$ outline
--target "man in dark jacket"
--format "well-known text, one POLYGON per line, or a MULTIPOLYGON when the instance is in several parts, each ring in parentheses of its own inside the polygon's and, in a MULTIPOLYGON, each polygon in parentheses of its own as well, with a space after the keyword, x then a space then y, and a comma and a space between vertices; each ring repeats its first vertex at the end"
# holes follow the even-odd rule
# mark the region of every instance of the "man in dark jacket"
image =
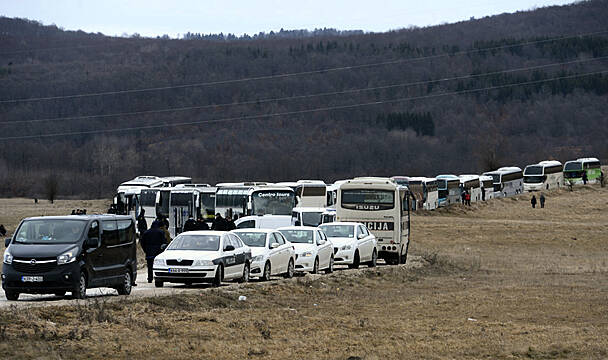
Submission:
POLYGON ((212 224, 211 230, 223 231, 227 231, 227 225, 225 220, 221 215, 220 213, 217 213, 215 218, 212 224))
POLYGON ((165 234, 160 228, 161 224, 157 221, 154 221, 151 226, 151 228, 144 233, 141 239, 140 243, 144 252, 146 256, 147 265, 148 271, 148 283, 151 283, 153 279, 153 265, 155 257, 162 252, 161 246, 166 243, 165 234))
POLYGON ((185 223, 184 222, 183 231, 185 232, 189 231, 193 231, 198 230, 198 225, 197 223, 191 215, 185 223))
POLYGON ((209 226, 208 225, 203 218, 199 215, 197 221, 197 230, 210 230, 209 226))
POLYGON ((142 237, 144 233, 148 230, 148 227, 147 222, 145 218, 145 210, 142 208, 140 213, 137 219, 137 228, 139 232, 140 238, 142 237))

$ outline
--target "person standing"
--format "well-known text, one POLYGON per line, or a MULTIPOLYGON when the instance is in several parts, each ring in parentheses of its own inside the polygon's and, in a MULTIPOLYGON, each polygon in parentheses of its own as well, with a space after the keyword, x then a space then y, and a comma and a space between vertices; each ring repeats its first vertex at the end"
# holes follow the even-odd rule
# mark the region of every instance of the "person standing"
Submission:
POLYGON ((208 225, 200 215, 199 214, 197 221, 197 230, 209 230, 209 226, 208 225))
POLYGON ((211 227, 211 230, 223 231, 227 231, 227 227, 225 219, 222 217, 220 213, 217 213, 211 227))
POLYGON ((531 199, 531 202, 532 208, 535 208, 537 201, 536 197, 535 196, 534 194, 531 199))
POLYGON ((137 219, 137 227, 139 234, 140 238, 142 237, 144 233, 148 230, 148 227, 147 222, 145 218, 145 210, 142 208, 140 213, 137 219))
POLYGON ((148 271, 148 275, 147 280, 150 284, 153 280, 153 265, 155 257, 162 252, 162 245, 167 243, 165 238, 165 234, 161 227, 161 223, 158 221, 154 221, 151 226, 151 228, 145 231, 140 242, 142 249, 145 253, 148 271))
POLYGON ((587 171, 583 170, 582 181, 583 179, 583 184, 586 185, 588 180, 587 171))
POLYGON ((199 227, 197 223, 194 219, 192 215, 190 215, 188 219, 184 224, 183 229, 184 232, 198 230, 199 227))
POLYGON ((472 205, 471 204, 471 195, 469 191, 465 191, 465 204, 468 206, 472 205))
POLYGON ((545 202, 545 197, 543 193, 541 193, 539 198, 540 202, 540 207, 543 208, 544 208, 545 202))

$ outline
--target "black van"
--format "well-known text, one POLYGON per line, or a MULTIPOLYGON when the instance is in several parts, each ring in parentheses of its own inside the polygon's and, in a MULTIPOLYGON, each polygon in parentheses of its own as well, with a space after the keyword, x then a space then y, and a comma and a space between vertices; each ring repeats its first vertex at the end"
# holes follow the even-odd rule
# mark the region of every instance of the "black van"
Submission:
POLYGON ((8 300, 17 300, 20 293, 51 294, 62 296, 67 292, 71 292, 74 298, 85 298, 87 288, 104 287, 114 288, 122 295, 129 295, 137 275, 135 228, 134 220, 130 216, 110 215, 76 215, 72 216, 35 217, 23 219, 12 238, 6 239, 5 244, 7 248, 4 255, 2 273, 2 286, 8 300))

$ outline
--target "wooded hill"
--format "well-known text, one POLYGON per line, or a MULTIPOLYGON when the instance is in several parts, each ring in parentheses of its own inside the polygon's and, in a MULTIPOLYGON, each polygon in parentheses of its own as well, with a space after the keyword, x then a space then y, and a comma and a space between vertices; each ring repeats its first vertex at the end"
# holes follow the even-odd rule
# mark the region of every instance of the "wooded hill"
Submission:
POLYGON ((608 162, 608 25, 608 1, 587 1, 568 6, 550 7, 445 25, 366 34, 329 30, 310 33, 287 31, 252 37, 198 35, 196 28, 184 39, 119 38, 64 30, 27 20, 0 18, 0 196, 42 196, 46 181, 56 179, 60 196, 109 196, 118 184, 137 175, 187 175, 204 182, 255 180, 339 179, 362 175, 425 175, 475 173, 507 164, 520 166, 546 159, 567 160, 581 156, 597 156, 608 162), (123 91, 156 88, 149 91, 123 91))

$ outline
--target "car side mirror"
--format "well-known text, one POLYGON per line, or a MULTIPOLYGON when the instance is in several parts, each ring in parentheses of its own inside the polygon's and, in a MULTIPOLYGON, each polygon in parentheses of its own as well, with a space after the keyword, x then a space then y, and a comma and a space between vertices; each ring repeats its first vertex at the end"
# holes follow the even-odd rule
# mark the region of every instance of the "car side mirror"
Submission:
POLYGON ((270 247, 272 249, 278 248, 280 246, 279 243, 275 242, 271 244, 270 247))
POLYGON ((226 247, 225 245, 224 251, 234 251, 235 249, 233 245, 227 245, 226 247))
POLYGON ((85 241, 85 247, 88 248, 97 248, 98 246, 98 239, 96 238, 87 238, 85 241))
POLYGON ((324 245, 326 242, 327 241, 323 239, 319 239, 318 242, 319 245, 324 245))
POLYGON ((359 233, 357 237, 359 239, 363 239, 366 235, 362 233, 359 233))
POLYGON ((5 247, 8 247, 12 239, 13 238, 6 238, 5 241, 5 247))

